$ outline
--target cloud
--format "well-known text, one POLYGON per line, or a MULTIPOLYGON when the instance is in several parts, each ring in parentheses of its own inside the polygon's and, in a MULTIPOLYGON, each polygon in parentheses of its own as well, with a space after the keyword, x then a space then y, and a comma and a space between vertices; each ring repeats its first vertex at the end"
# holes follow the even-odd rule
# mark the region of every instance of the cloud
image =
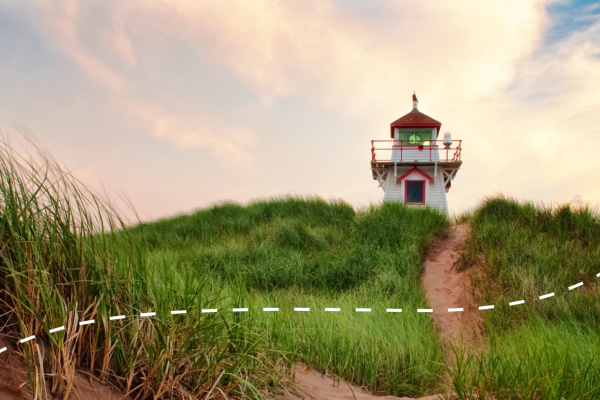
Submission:
POLYGON ((246 129, 221 126, 215 122, 197 117, 193 118, 166 111, 161 107, 151 103, 128 99, 129 100, 117 103, 116 107, 123 109, 133 123, 148 131, 155 137, 173 144, 183 150, 197 148, 206 149, 218 156, 224 162, 237 166, 249 168, 254 165, 255 158, 254 135, 246 129))
POLYGON ((120 61, 121 61, 127 66, 132 68, 137 66, 137 60, 131 39, 126 29, 126 22, 124 19, 122 14, 113 10, 112 13, 114 14, 110 19, 111 23, 111 27, 104 30, 99 33, 100 38, 98 39, 102 42, 103 48, 107 54, 114 54, 118 56, 120 61))
MULTIPOLYGON (((382 21, 352 18, 329 2, 298 3, 263 1, 229 1, 225 3, 205 2, 169 2, 170 34, 190 44, 210 36, 210 42, 196 49, 219 59, 250 85, 267 105, 281 97, 300 93, 310 96, 314 101, 339 111, 348 110, 356 111, 370 105, 394 101, 414 88, 430 92, 429 101, 436 101, 446 93, 471 96, 493 93, 509 83, 514 74, 515 62, 533 49, 540 37, 544 21, 543 4, 538 2, 502 1, 487 3, 485 7, 475 1, 457 3, 453 2, 423 2, 381 3, 393 17, 382 21)), ((146 24, 156 25, 155 17, 144 20, 146 24)))
POLYGON ((80 11, 79 3, 75 1, 63 1, 58 3, 50 2, 42 3, 41 10, 34 17, 35 21, 41 23, 45 27, 44 36, 49 35, 57 47, 67 56, 80 66, 86 74, 108 86, 114 90, 122 90, 126 84, 117 72, 104 62, 84 45, 80 38, 80 34, 78 30, 82 17, 80 11))
POLYGON ((147 51, 145 37, 147 32, 154 32, 160 36, 160 29, 143 23, 137 27, 136 13, 143 17, 145 10, 154 10, 162 20, 160 26, 168 25, 169 21, 163 20, 160 8, 144 2, 132 3, 115 3, 110 6, 66 0, 58 2, 42 2, 40 7, 28 15, 34 25, 53 47, 64 54, 105 91, 104 97, 97 97, 93 103, 111 115, 124 117, 130 126, 144 130, 157 139, 170 143, 181 149, 205 149, 218 156, 223 162, 248 167, 253 166, 252 144, 254 140, 253 134, 247 129, 220 121, 216 118, 200 118, 197 114, 186 113, 181 105, 185 100, 181 99, 174 105, 164 101, 165 96, 157 96, 152 99, 144 98, 145 88, 138 85, 147 85, 149 73, 147 66, 140 66, 136 52, 147 51), (137 69, 142 81, 137 83, 122 71, 123 67, 133 70, 137 69), (183 110, 179 112, 172 111, 173 108, 183 110))
POLYGON ((410 110, 412 90, 417 90, 421 111, 441 121, 456 139, 463 139, 464 164, 448 196, 453 209, 466 208, 482 196, 500 190, 531 196, 569 197, 577 192, 587 199, 600 199, 600 189, 586 177, 600 168, 596 149, 600 142, 600 57, 600 23, 597 16, 588 16, 589 25, 547 45, 543 38, 555 18, 545 7, 553 1, 413 1, 373 3, 342 1, 293 2, 230 0, 225 2, 203 1, 179 1, 45 4, 40 14, 40 31, 101 87, 106 87, 108 94, 97 107, 127 129, 143 131, 182 150, 201 149, 217 156, 222 162, 262 169, 265 182, 260 193, 247 193, 251 197, 287 184, 281 169, 269 168, 273 153, 285 154, 288 165, 305 165, 292 184, 331 195, 355 193, 357 199, 380 198, 381 193, 367 175, 368 140, 388 138, 388 124, 410 110), (302 137, 282 136, 280 128, 289 124, 291 114, 297 126, 315 128, 314 137, 343 142, 344 151, 333 151, 329 157, 319 158, 297 148, 308 149, 315 144, 302 137), (319 130, 313 115, 327 115, 340 124, 333 129, 328 125, 319 130), (366 159, 350 158, 345 151, 349 147, 356 155, 363 142, 366 159), (269 147, 254 145, 260 140, 269 140, 269 147), (363 176, 347 176, 364 167, 363 176))

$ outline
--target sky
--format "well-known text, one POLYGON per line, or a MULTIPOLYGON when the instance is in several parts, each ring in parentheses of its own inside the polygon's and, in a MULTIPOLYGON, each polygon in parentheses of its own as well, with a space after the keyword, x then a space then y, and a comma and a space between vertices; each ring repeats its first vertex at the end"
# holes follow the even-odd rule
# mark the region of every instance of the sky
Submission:
POLYGON ((337 0, 113 1, 88 1, 0 1, 0 132, 12 144, 31 138, 67 166, 86 185, 117 201, 126 197, 144 221, 191 211, 223 201, 247 202, 260 198, 285 195, 315 195, 328 199, 341 199, 359 207, 382 201, 383 193, 369 171, 371 139, 389 139, 389 124, 413 109, 411 96, 416 90, 420 111, 441 122, 442 130, 463 141, 462 165, 447 196, 452 213, 470 210, 486 197, 498 193, 549 204, 579 198, 596 206, 600 200, 600 3, 580 1, 472 0, 448 1, 337 0))

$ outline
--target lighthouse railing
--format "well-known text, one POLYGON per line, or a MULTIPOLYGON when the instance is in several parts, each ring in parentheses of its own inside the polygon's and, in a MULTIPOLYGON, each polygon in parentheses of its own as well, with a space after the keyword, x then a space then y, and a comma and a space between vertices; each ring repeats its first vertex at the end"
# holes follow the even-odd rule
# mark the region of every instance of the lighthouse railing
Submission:
POLYGON ((389 162, 396 158, 399 153, 399 162, 410 161, 415 161, 415 156, 417 157, 416 161, 425 162, 454 162, 461 161, 462 144, 462 140, 452 140, 449 146, 443 143, 443 140, 433 140, 416 142, 407 140, 372 140, 372 146, 371 151, 372 157, 372 161, 389 162), (389 151, 390 157, 388 158, 379 156, 382 151, 386 155, 389 151), (405 155, 410 158, 405 159, 405 155))

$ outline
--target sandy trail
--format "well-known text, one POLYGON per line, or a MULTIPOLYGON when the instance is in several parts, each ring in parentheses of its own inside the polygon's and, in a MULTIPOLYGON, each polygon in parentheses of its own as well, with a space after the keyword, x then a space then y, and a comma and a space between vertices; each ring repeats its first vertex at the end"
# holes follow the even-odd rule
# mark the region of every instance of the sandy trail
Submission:
MULTIPOLYGON (((472 296, 470 276, 465 272, 457 272, 456 265, 469 234, 469 225, 462 224, 451 227, 448 237, 434 243, 426 258, 423 268, 422 285, 429 307, 433 309, 432 317, 442 340, 450 347, 462 344, 469 346, 473 345, 478 346, 482 323, 482 319, 472 296), (464 312, 448 312, 448 308, 463 308, 464 312)), ((409 397, 375 396, 356 386, 350 385, 331 376, 327 376, 299 364, 294 375, 294 379, 303 397, 309 400, 371 400, 380 399, 393 400, 409 400, 409 397)), ((415 400, 432 400, 443 399, 443 395, 432 395, 415 400)), ((297 396, 287 392, 284 397, 289 400, 298 400, 297 396)), ((453 362, 452 351, 447 352, 447 362, 453 362)))
MULTIPOLYGON (((300 393, 304 399, 309 400, 440 400, 445 398, 440 395, 433 395, 416 399, 406 397, 382 396, 378 396, 370 394, 363 389, 354 385, 350 385, 332 376, 322 374, 314 370, 308 368, 302 364, 297 364, 294 376, 294 380, 298 385, 300 393)), ((298 396, 288 392, 283 394, 286 400, 299 400, 298 396)))
POLYGON ((478 345, 483 320, 473 298, 470 278, 468 272, 458 272, 456 266, 460 253, 468 238, 469 232, 469 226, 465 224, 452 226, 448 237, 435 243, 430 251, 423 266, 422 285, 429 307, 433 309, 432 317, 442 340, 452 346, 458 346, 462 343, 467 346, 478 345), (463 308, 464 312, 449 312, 448 308, 463 308))
MULTIPOLYGON (((482 322, 478 309, 472 296, 471 283, 468 273, 456 271, 456 264, 469 235, 469 226, 464 224, 451 227, 448 237, 434 243, 427 256, 423 266, 422 285, 427 302, 433 310, 432 317, 442 340, 449 346, 458 346, 462 343, 466 345, 477 345, 482 322), (464 312, 448 312, 448 308, 463 308, 464 312)), ((363 389, 346 383, 334 377, 324 375, 314 370, 307 369, 304 365, 298 365, 294 378, 304 399, 315 400, 372 400, 376 399, 399 400, 409 400, 409 397, 379 396, 371 395, 363 389)), ((442 399, 443 395, 431 395, 416 400, 429 400, 442 399)), ((297 396, 286 392, 285 397, 289 400, 298 400, 297 396)), ((452 354, 449 350, 447 360, 452 363, 452 354)))

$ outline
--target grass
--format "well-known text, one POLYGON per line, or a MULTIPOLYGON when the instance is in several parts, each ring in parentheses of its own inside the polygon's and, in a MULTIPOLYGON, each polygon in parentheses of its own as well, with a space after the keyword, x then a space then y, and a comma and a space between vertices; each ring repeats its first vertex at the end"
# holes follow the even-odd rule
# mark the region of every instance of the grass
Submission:
POLYGON ((184 283, 175 290, 155 289, 147 251, 128 232, 112 207, 60 168, 41 152, 30 158, 21 158, 5 145, 0 148, 0 309, 3 316, 3 334, 24 356, 29 378, 29 389, 35 399, 47 398, 47 392, 65 400, 72 392, 76 369, 86 370, 102 379, 109 380, 133 398, 188 397, 245 397, 260 398, 276 393, 281 382, 285 381, 289 364, 284 354, 272 348, 264 331, 250 324, 199 314, 198 308, 219 300, 220 293, 208 287, 206 281, 196 274, 177 275, 184 283), (167 309, 190 308, 185 318, 170 316, 167 309), (158 310, 158 318, 139 318, 139 311, 158 310), (128 318, 120 322, 110 321, 109 315, 125 314, 128 318), (16 339, 34 335, 36 339, 20 345, 16 339), (49 329, 65 325, 65 331, 50 334, 49 329), (91 319, 97 322, 80 327, 77 322, 91 319))
POLYGON ((186 283, 182 276, 201 275, 204 281, 225 296, 214 305, 219 308, 249 307, 251 324, 262 327, 275 347, 316 368, 329 371, 380 394, 419 395, 437 390, 438 374, 443 370, 443 357, 439 341, 429 318, 411 311, 401 314, 386 313, 386 308, 402 308, 413 311, 426 306, 420 287, 420 269, 427 246, 433 238, 445 234, 449 221, 437 211, 409 209, 400 204, 385 204, 357 212, 349 205, 338 201, 329 202, 316 198, 278 198, 253 202, 245 206, 232 203, 225 203, 187 215, 140 225, 129 230, 130 234, 146 244, 155 290, 175 290, 186 283), (278 307, 281 311, 274 313, 262 312, 263 307, 278 307), (294 312, 294 307, 309 307, 310 313, 294 312), (372 308, 372 313, 356 313, 354 308, 372 308), (324 307, 338 307, 341 312, 325 312, 324 307))
POLYGON ((31 393, 36 400, 50 393, 65 400, 72 391, 76 370, 84 370, 111 382, 133 398, 256 398, 277 397, 282 387, 289 387, 289 367, 299 360, 380 393, 415 396, 436 390, 443 365, 441 346, 428 316, 412 312, 387 314, 385 308, 417 309, 426 305, 418 283, 422 258, 432 238, 444 234, 450 222, 436 210, 414 210, 390 203, 357 212, 341 201, 327 202, 318 198, 281 198, 254 202, 246 206, 226 202, 188 215, 127 227, 111 205, 85 187, 39 151, 32 158, 21 158, 5 145, 0 150, 0 311, 3 315, 3 333, 25 357, 31 393), (228 313, 232 307, 249 307, 250 313, 228 313), (311 313, 294 313, 293 307, 311 307, 311 313), (356 307, 372 307, 373 313, 354 313, 356 307), (221 308, 218 314, 201 314, 203 308, 221 308), (156 311, 156 318, 140 318, 140 312, 156 311), (323 307, 341 307, 340 313, 324 313, 323 307), (17 339, 35 334, 34 340, 18 345, 17 339), (261 312, 263 307, 280 307, 280 313, 261 312), (64 325, 66 330, 51 335, 48 330, 64 325), (170 315, 171 310, 187 309, 186 315, 170 315), (124 314, 125 320, 109 321, 109 316, 124 314), (78 322, 92 319, 96 323, 79 327, 78 322))
POLYGON ((0 311, 4 318, 3 335, 23 354, 29 374, 29 388, 35 399, 45 398, 47 391, 65 400, 72 391, 76 370, 83 370, 111 382, 133 398, 273 398, 290 385, 290 367, 299 360, 380 394, 417 396, 439 392, 445 369, 450 373, 455 391, 464 399, 476 396, 499 399, 600 399, 600 295, 595 274, 600 272, 600 216, 590 208, 562 205, 547 207, 500 197, 489 198, 474 212, 461 215, 456 219, 473 227, 460 268, 483 271, 474 283, 477 304, 494 304, 497 308, 484 312, 486 338, 483 351, 457 352, 455 365, 444 365, 443 349, 428 315, 414 312, 427 306, 419 285, 422 260, 432 240, 445 234, 451 222, 434 209, 408 209, 400 204, 388 203, 357 211, 343 201, 325 201, 316 197, 263 199, 244 206, 226 202, 193 213, 127 227, 112 206, 41 154, 24 160, 5 146, 0 148, 0 311), (249 307, 249 313, 231 313, 232 307, 249 307), (36 339, 20 345, 17 339, 35 334, 36 339), (140 312, 156 311, 156 318, 140 318, 140 312), (110 315, 126 314, 124 321, 109 321, 110 315), (386 308, 404 308, 402 314, 386 313, 386 308), (525 305, 509 307, 508 302, 525 299, 525 305), (66 330, 50 335, 49 329, 64 325, 66 330), (201 313, 203 308, 219 308, 218 314, 201 313), (310 307, 310 313, 294 312, 293 307, 310 307), (188 310, 186 315, 170 315, 170 310, 188 310), (263 307, 279 307, 279 312, 262 312, 263 307), (570 291, 567 286, 583 281, 583 286, 570 291), (354 308, 372 308, 371 313, 354 312, 354 308), (325 312, 324 307, 339 307, 341 312, 325 312), (78 322, 92 319, 97 322, 81 327, 78 322), (539 296, 553 292, 555 296, 540 301, 539 296))
POLYGON ((487 200, 471 217, 472 233, 463 262, 464 269, 478 265, 484 272, 483 281, 476 283, 478 304, 496 304, 496 310, 485 312, 486 331, 488 338, 488 351, 461 357, 461 362, 454 371, 454 385, 458 392, 495 393, 497 399, 600 399, 600 328, 600 295, 595 274, 600 272, 600 218, 596 212, 587 207, 572 208, 568 205, 549 206, 537 205, 499 196, 487 200), (508 302, 525 299, 525 305, 509 307, 508 302), (585 285, 570 291, 567 287, 582 281, 585 285), (553 292, 555 296, 540 300, 539 296, 553 292))

